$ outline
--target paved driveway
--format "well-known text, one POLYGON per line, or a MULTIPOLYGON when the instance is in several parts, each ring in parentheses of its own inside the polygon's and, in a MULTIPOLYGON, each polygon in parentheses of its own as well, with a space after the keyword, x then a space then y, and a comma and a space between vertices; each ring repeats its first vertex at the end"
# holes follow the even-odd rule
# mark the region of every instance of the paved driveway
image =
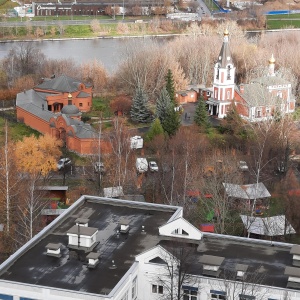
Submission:
MULTIPOLYGON (((193 118, 194 120, 195 111, 198 104, 199 103, 187 103, 182 105, 184 110, 183 114, 181 116, 181 124, 184 126, 188 126, 193 124, 194 123, 193 118)), ((221 122, 221 119, 219 119, 213 116, 209 116, 209 120, 212 126, 215 127, 219 126, 221 122)))
POLYGON ((181 124, 184 126, 192 125, 195 113, 196 107, 197 107, 197 103, 187 103, 182 105, 184 110, 183 114, 181 116, 181 124))

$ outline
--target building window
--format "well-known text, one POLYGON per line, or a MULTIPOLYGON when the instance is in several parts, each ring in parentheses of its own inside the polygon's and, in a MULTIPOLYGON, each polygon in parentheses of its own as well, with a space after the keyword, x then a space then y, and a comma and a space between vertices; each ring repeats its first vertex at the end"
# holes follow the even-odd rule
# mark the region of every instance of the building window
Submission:
POLYGON ((163 286, 159 285, 152 285, 152 293, 164 294, 163 293, 163 286))
POLYGON ((227 69, 227 80, 230 80, 231 78, 231 74, 230 71, 231 73, 231 68, 229 64, 228 66, 227 69))
POLYGON ((214 290, 210 290, 210 296, 211 300, 218 299, 224 300, 228 299, 226 297, 226 292, 214 290))
POLYGON ((120 299, 123 300, 128 300, 128 291, 126 291, 126 292, 122 298, 120 299))
POLYGON ((227 99, 229 100, 230 99, 230 95, 231 95, 230 91, 227 91, 227 99))
POLYGON ((255 296, 251 296, 242 294, 239 295, 239 300, 254 300, 255 298, 255 296))
POLYGON ((84 105, 81 103, 79 103, 79 107, 82 107, 84 105))
POLYGON ((184 294, 183 295, 183 300, 197 300, 198 288, 187 286, 182 286, 184 294))
POLYGON ((220 71, 220 67, 218 66, 216 77, 217 81, 219 79, 220 71))
POLYGON ((258 118, 262 116, 261 111, 261 109, 257 109, 256 113, 256 117, 258 117, 258 118))
POLYGON ((282 91, 278 91, 277 93, 277 97, 282 98, 283 96, 282 91))
POLYGON ((132 285, 132 300, 133 298, 134 300, 137 295, 137 278, 136 276, 133 280, 132 285))
POLYGON ((13 296, 4 294, 0 294, 0 299, 3 300, 13 300, 13 296))

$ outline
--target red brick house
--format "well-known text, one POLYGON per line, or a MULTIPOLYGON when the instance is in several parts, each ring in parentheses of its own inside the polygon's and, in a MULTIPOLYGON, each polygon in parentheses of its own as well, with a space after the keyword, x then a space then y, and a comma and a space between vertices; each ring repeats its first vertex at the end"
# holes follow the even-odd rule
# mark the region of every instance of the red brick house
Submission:
MULTIPOLYGON (((79 154, 93 154, 98 143, 98 133, 88 124, 81 121, 81 113, 89 111, 92 105, 92 86, 81 82, 68 76, 63 75, 56 78, 43 80, 45 81, 32 89, 18 94, 16 102, 17 117, 19 121, 44 134, 47 133, 59 139, 63 139, 66 143, 68 149, 79 154)), ((109 143, 102 141, 101 146, 103 151, 109 151, 109 143)))
POLYGON ((211 97, 206 99, 210 115, 214 115, 220 118, 224 118, 234 103, 237 108, 238 113, 244 118, 251 121, 257 121, 264 120, 268 118, 272 118, 275 113, 287 114, 295 111, 295 100, 292 94, 292 88, 290 83, 275 74, 275 60, 273 54, 269 62, 269 69, 267 75, 253 80, 247 84, 243 84, 237 87, 235 83, 235 68, 229 47, 229 34, 227 30, 224 33, 224 41, 217 61, 214 68, 214 75, 213 88, 211 97))

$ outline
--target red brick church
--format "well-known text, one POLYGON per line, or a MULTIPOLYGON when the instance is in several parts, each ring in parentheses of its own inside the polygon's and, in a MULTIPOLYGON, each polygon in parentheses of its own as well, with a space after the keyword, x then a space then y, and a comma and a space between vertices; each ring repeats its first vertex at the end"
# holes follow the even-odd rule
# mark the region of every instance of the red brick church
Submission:
MULTIPOLYGON (((18 94, 16 100, 17 119, 34 129, 44 134, 47 133, 54 137, 61 139, 65 142, 68 149, 79 154, 92 154, 96 152, 96 148, 98 144, 98 133, 93 129, 91 125, 81 121, 81 113, 90 111, 92 104, 92 86, 70 77, 63 75, 56 78, 46 79, 40 84, 31 89, 18 94)), ((103 147, 105 152, 106 142, 101 143, 101 149, 103 147)))
POLYGON ((295 111, 295 99, 292 93, 291 83, 280 77, 275 75, 275 60, 273 54, 269 62, 269 66, 268 75, 252 80, 250 83, 237 86, 235 83, 235 67, 232 58, 229 46, 229 34, 227 30, 224 33, 224 41, 217 61, 214 67, 213 87, 211 92, 211 96, 206 98, 207 103, 210 115, 216 116, 219 118, 224 118, 234 102, 239 114, 244 118, 250 121, 258 121, 270 118, 276 113, 287 114, 295 111))

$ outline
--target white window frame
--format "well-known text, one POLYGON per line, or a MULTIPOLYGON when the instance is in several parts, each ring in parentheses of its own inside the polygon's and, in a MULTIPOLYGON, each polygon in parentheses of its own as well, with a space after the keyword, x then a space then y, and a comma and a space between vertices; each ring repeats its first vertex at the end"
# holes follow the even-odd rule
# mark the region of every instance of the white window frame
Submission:
POLYGON ((183 287, 183 300, 198 300, 198 291, 193 289, 194 290, 188 289, 183 287))
POLYGON ((210 299, 213 300, 217 299, 220 300, 225 300, 227 299, 226 292, 213 290, 210 290, 210 299))
POLYGON ((159 294, 163 294, 163 287, 162 285, 152 284, 152 293, 159 294))

